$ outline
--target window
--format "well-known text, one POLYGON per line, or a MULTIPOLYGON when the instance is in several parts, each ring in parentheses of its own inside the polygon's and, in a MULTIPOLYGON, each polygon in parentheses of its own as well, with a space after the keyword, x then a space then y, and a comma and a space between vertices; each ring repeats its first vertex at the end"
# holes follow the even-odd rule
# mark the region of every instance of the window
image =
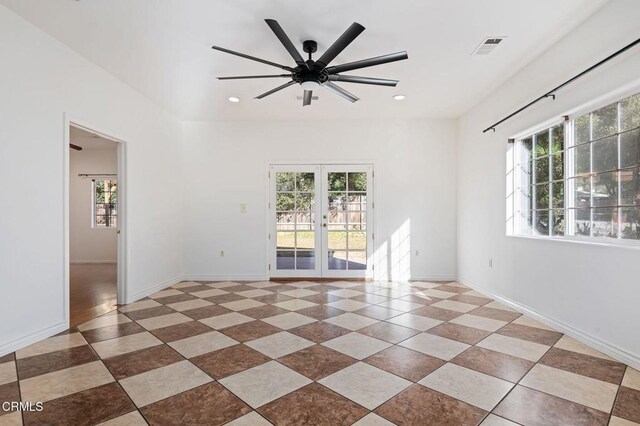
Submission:
POLYGON ((108 227, 117 227, 117 205, 118 201, 117 188, 117 180, 113 179, 93 179, 92 183, 93 195, 93 205, 92 226, 97 228, 108 227))
POLYGON ((508 176, 515 176, 515 234, 560 237, 595 238, 603 240, 640 240, 640 93, 593 111, 569 119, 517 140, 515 147, 515 173, 508 176))

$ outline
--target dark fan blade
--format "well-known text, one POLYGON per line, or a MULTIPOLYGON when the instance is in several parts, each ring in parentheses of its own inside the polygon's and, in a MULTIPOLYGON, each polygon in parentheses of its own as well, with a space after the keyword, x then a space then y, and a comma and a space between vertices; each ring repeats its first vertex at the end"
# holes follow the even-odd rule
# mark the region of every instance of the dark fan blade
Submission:
POLYGON ((70 148, 75 149, 73 150, 81 151, 83 148, 77 145, 73 144, 70 143, 70 148))
POLYGON ((297 65, 306 66, 306 63, 299 52, 284 31, 280 25, 276 20, 270 19, 265 19, 265 21, 289 53, 293 58, 297 65))
POLYGON ((311 104, 312 98, 312 91, 310 90, 305 90, 304 93, 303 102, 303 106, 306 106, 311 104))
POLYGON ((396 61, 408 59, 408 56, 406 51, 395 53, 372 58, 357 61, 340 65, 329 67, 325 70, 330 74, 336 74, 342 72, 373 66, 379 65, 396 61))
POLYGON ((323 84, 323 88, 324 87, 336 94, 348 100, 353 103, 359 100, 359 98, 347 91, 336 85, 330 81, 328 81, 323 84))
POLYGON ((377 85, 394 87, 398 84, 398 80, 383 79, 357 76, 345 75, 333 74, 329 76, 329 80, 334 81, 340 82, 355 83, 377 85))
POLYGON ((245 79, 253 79, 274 78, 291 78, 293 74, 281 74, 279 75, 264 75, 242 76, 233 76, 221 77, 217 77, 218 80, 224 80, 245 79))
POLYGON ((241 57, 247 59, 255 61, 276 67, 289 71, 292 71, 292 68, 284 65, 279 64, 266 60, 255 57, 216 46, 212 46, 212 49, 227 53, 241 57))
POLYGON ((354 22, 323 54, 315 63, 314 68, 319 69, 324 68, 352 42, 354 41, 357 36, 365 30, 366 28, 356 22, 354 22))
POLYGON ((274 93, 290 86, 297 83, 295 81, 291 81, 289 82, 284 84, 278 87, 260 95, 255 98, 256 99, 261 99, 274 93))

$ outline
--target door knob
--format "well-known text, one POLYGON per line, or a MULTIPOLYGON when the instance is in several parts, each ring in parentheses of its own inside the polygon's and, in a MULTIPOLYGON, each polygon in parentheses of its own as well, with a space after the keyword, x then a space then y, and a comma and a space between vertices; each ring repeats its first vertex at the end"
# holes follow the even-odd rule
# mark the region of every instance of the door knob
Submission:
POLYGON ((327 219, 327 215, 325 215, 327 214, 323 215, 323 219, 327 219))
POLYGON ((328 225, 325 223, 323 223, 322 226, 325 227, 328 225))

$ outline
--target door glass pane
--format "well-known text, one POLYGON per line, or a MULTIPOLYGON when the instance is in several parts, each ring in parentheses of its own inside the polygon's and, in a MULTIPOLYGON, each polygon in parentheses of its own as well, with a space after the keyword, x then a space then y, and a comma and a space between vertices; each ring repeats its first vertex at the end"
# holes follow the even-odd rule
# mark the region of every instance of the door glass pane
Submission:
POLYGON ((347 173, 340 173, 332 172, 328 174, 328 191, 332 192, 333 191, 345 191, 346 189, 347 173))
POLYGON ((301 270, 311 270, 315 269, 315 251, 302 251, 298 250, 296 253, 296 269, 301 270))
POLYGON ((276 172, 276 191, 294 191, 295 187, 294 184, 295 180, 295 173, 287 172, 276 172))
POLYGON ((349 212, 349 231, 362 231, 366 230, 366 213, 356 212, 349 212))
POLYGON ((597 208, 593 210, 593 222, 592 224, 593 232, 592 236, 596 237, 617 238, 617 230, 618 226, 617 221, 617 208, 597 208))
POLYGON ((328 193, 328 210, 346 210, 347 199, 346 198, 346 193, 342 192, 338 192, 334 193, 328 193))
POLYGON ((296 193, 296 211, 310 211, 314 210, 314 193, 296 193))
POLYGON ((347 213, 338 211, 329 211, 327 217, 327 222, 329 231, 335 230, 336 231, 346 231, 347 227, 347 213))
POLYGON ((347 232, 330 231, 328 234, 328 250, 341 250, 347 248, 347 232))
POLYGON ((355 173, 348 173, 348 191, 365 192, 367 189, 367 176, 366 172, 357 172, 355 173))
POLYGON ((278 193, 276 196, 276 211, 290 211, 295 210, 295 197, 294 193, 278 193))
POLYGON ((277 232, 277 236, 276 240, 277 244, 277 249, 291 249, 295 248, 295 232, 277 232))
POLYGON ((282 251, 278 250, 276 256, 276 265, 277 269, 282 270, 288 270, 295 269, 295 251, 282 251))
POLYGON ((347 251, 340 251, 328 250, 328 270, 347 270, 347 251))
POLYGON ((315 216, 314 212, 296 212, 296 218, 295 229, 299 231, 311 231, 315 230, 315 216))
POLYGON ((315 249, 315 232, 296 232, 296 249, 315 249))
POLYGON ((312 192, 315 190, 314 181, 314 173, 310 172, 311 173, 296 173, 296 190, 300 192, 312 192))
POLYGON ((366 250, 366 232, 348 232, 348 246, 349 250, 366 250))
POLYGON ((367 265, 367 258, 366 251, 351 251, 351 249, 348 253, 348 270, 365 270, 367 265))
POLYGON ((276 214, 276 231, 295 230, 295 212, 280 212, 276 214))

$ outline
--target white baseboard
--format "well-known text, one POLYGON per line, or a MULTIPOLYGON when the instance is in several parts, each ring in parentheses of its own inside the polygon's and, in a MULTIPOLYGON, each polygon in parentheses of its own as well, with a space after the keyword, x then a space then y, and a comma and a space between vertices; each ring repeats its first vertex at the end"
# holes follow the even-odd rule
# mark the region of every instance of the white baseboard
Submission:
POLYGON ((127 294, 125 304, 129 304, 162 290, 167 288, 180 282, 184 280, 184 276, 178 276, 171 279, 161 283, 137 293, 131 295, 127 294))
POLYGON ((527 315, 538 321, 563 333, 609 356, 640 371, 640 357, 634 354, 628 352, 614 345, 596 338, 565 323, 556 319, 540 314, 531 308, 503 296, 493 291, 460 278, 459 282, 479 292, 484 294, 501 303, 517 311, 527 315))
POLYGON ((265 281, 270 278, 263 274, 234 274, 230 275, 218 274, 187 274, 183 276, 183 280, 192 281, 265 281))
POLYGON ((411 278, 411 281, 456 281, 457 277, 456 275, 452 274, 429 274, 431 275, 421 276, 416 276, 411 278))
POLYGON ((115 264, 118 262, 115 260, 72 260, 71 259, 70 264, 115 264))
POLYGON ((66 330, 68 327, 67 323, 64 321, 54 325, 27 335, 4 344, 0 346, 0 357, 28 346, 66 330))

